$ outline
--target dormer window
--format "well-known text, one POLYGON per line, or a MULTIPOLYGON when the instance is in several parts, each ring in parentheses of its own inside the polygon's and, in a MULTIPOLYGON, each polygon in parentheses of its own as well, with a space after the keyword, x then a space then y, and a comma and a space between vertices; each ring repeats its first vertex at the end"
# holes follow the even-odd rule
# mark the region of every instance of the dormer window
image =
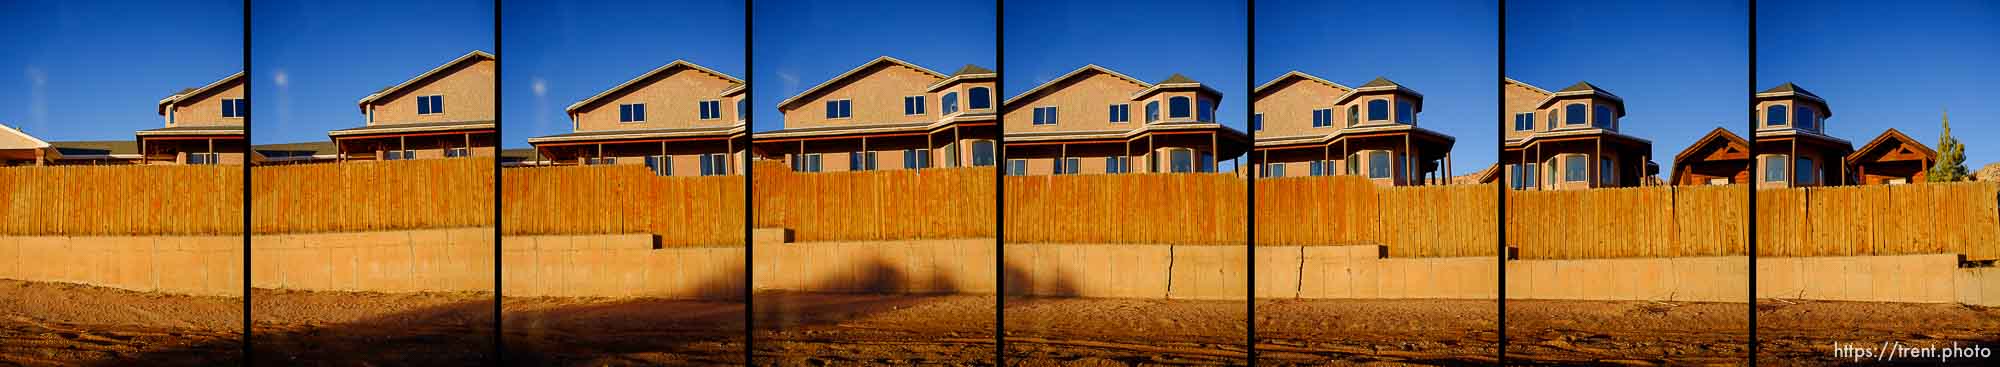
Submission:
POLYGON ((1807 130, 1812 130, 1816 131, 1817 111, 1810 107, 1802 107, 1796 109, 1797 116, 1794 121, 1797 128, 1807 130))
POLYGON ((832 100, 825 102, 825 118, 832 119, 842 119, 851 118, 851 99, 842 99, 838 100, 832 100))
POLYGON ((1159 118, 1159 108, 1157 100, 1146 103, 1145 112, 1145 122, 1150 123, 1157 121, 1159 118))
POLYGON ((247 115, 248 104, 245 99, 222 99, 222 117, 227 118, 241 118, 247 115))
POLYGON ((1775 104, 1768 107, 1766 111, 1766 119, 1765 126, 1781 126, 1787 124, 1787 119, 1789 114, 1787 106, 1780 104, 1775 104))
MULTIPOLYGON (((950 92, 941 96, 940 105, 941 114, 951 114, 959 111, 958 94, 957 92, 950 92)), ((919 111, 919 115, 923 112, 919 111)))
POLYGON ((1358 104, 1353 106, 1350 106, 1347 112, 1347 126, 1352 127, 1358 125, 1359 117, 1359 108, 1358 104))
POLYGON ((1375 121, 1385 121, 1389 120, 1388 100, 1377 99, 1369 101, 1367 105, 1368 120, 1372 122, 1375 121))
POLYGON ((1206 99, 1202 99, 1198 101, 1197 116, 1197 121, 1202 122, 1214 122, 1214 117, 1215 107, 1213 101, 1206 99))
POLYGON ((443 112, 442 101, 442 95, 432 95, 428 96, 421 96, 417 97, 419 115, 440 114, 443 112))
POLYGON ((990 89, 985 87, 973 87, 968 90, 968 109, 991 109, 990 98, 990 89))
POLYGON ((1601 104, 1595 106, 1595 115, 1593 119, 1593 124, 1597 127, 1603 129, 1610 129, 1614 126, 1613 121, 1614 117, 1610 106, 1601 104))
MULTIPOLYGON (((638 122, 642 122, 645 120, 644 113, 644 104, 621 104, 619 106, 621 123, 638 122)), ((705 111, 707 105, 705 102, 701 104, 705 111)))
POLYGON ((738 99, 736 106, 738 112, 736 115, 738 120, 742 120, 747 118, 748 112, 747 105, 748 99, 738 99))
POLYGON ((1415 114, 1413 104, 1407 101, 1399 100, 1397 103, 1397 115, 1396 119, 1398 123, 1409 124, 1413 123, 1415 114))
POLYGON ((1580 125, 1588 123, 1587 117, 1587 108, 1582 102, 1565 105, 1564 120, 1564 125, 1580 125))
POLYGON ((1554 130, 1556 126, 1557 118, 1557 114, 1552 111, 1547 114, 1546 121, 1546 130, 1554 130))
POLYGON ((1183 118, 1190 117, 1190 104, 1189 97, 1179 96, 1169 98, 1169 118, 1183 118))

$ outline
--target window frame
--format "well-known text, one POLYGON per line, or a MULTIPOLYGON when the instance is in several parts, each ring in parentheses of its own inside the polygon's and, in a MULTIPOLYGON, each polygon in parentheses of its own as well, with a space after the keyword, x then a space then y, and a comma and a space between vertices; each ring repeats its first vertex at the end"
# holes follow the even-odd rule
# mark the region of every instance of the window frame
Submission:
POLYGON ((1059 121, 1057 106, 1040 106, 1032 108, 1032 125, 1036 126, 1057 125, 1059 121))
POLYGON ((975 86, 967 89, 967 100, 966 109, 992 109, 991 96, 991 89, 983 86, 975 86))
POLYGON ((448 147, 444 149, 446 158, 450 158, 471 157, 471 151, 469 147, 448 147))
POLYGON ((1194 117, 1192 109, 1194 108, 1192 98, 1187 96, 1168 96, 1167 119, 1186 118, 1194 117))
POLYGON ((1313 128, 1328 128, 1334 126, 1332 108, 1324 108, 1322 109, 1316 109, 1312 110, 1313 120, 1313 128))
POLYGON ((1367 116, 1366 121, 1372 123, 1378 121, 1390 121, 1393 117, 1389 111, 1390 105, 1388 100, 1378 98, 1369 100, 1365 102, 1366 106, 1366 112, 1367 116), (1379 112, 1381 118, 1376 118, 1379 112))
POLYGON ((851 102, 852 98, 845 98, 843 99, 830 99, 825 101, 826 119, 841 120, 852 119, 851 102))
POLYGON ((1397 123, 1414 125, 1416 122, 1414 104, 1404 99, 1396 99, 1396 115, 1395 119, 1397 123))
POLYGON ((1776 127, 1789 126, 1791 119, 1791 110, 1788 105, 1780 103, 1768 105, 1765 109, 1764 127, 1776 127))
POLYGON ((632 103, 628 104, 619 104, 620 114, 619 123, 641 123, 645 122, 644 117, 644 103, 632 103))
POLYGON ((655 176, 671 176, 673 172, 673 163, 670 155, 647 155, 644 164, 655 176))
POLYGON ((1360 111, 1360 107, 1357 103, 1356 105, 1350 105, 1347 112, 1347 127, 1351 127, 1358 126, 1360 119, 1359 120, 1360 111))
POLYGON ((971 140, 972 165, 976 167, 991 166, 996 163, 996 143, 992 140, 981 139, 971 140), (980 151, 982 147, 988 151, 983 154, 980 151), (981 164, 982 161, 986 163, 981 164))
POLYGON ((946 115, 960 112, 959 97, 957 92, 953 91, 954 92, 948 92, 940 96, 940 113, 946 115))
POLYGON ((1793 165, 1790 170, 1792 176, 1790 181, 1794 185, 1814 185, 1818 184, 1819 179, 1817 163, 1812 158, 1801 156, 1792 159, 1793 165))
POLYGON ((1590 110, 1588 104, 1579 102, 1565 104, 1563 107, 1563 126, 1586 126, 1590 124, 1589 116, 1590 110))
POLYGON ((1159 121, 1160 115, 1159 101, 1149 101, 1146 105, 1145 123, 1153 123, 1159 121))
POLYGON ((1254 113, 1250 122, 1250 129, 1252 132, 1261 131, 1263 128, 1263 121, 1264 113, 1254 113))
POLYGON ((1120 124, 1129 123, 1129 103, 1115 103, 1108 106, 1108 122, 1111 123, 1120 124))
POLYGON ((1007 164, 1006 171, 1009 176, 1024 176, 1027 174, 1026 165, 1026 159, 1013 158, 1015 159, 1008 159, 1007 164))
POLYGON ((442 106, 442 100, 443 94, 427 95, 417 96, 418 102, 418 106, 417 115, 421 116, 430 115, 435 115, 444 113, 442 106))
POLYGON ((1576 182, 1589 182, 1590 173, 1589 168, 1590 161, 1589 156, 1582 154, 1566 154, 1558 157, 1561 160, 1564 171, 1563 178, 1563 182, 1567 183, 1576 182))
POLYGON ((1792 126, 1799 129, 1813 131, 1818 131, 1816 127, 1819 117, 1818 111, 1810 106, 1799 106, 1793 109, 1795 116, 1793 117, 1792 126))
POLYGON ((1216 106, 1213 100, 1199 97, 1196 101, 1196 121, 1201 122, 1214 122, 1215 118, 1216 106))
MULTIPOLYGON (((240 119, 245 118, 248 105, 245 98, 235 98, 231 99, 222 99, 223 104, 221 113, 223 118, 229 118, 240 119)), ((170 124, 174 118, 172 108, 169 111, 170 124)))
POLYGON ((1602 129, 1615 129, 1615 113, 1609 105, 1603 104, 1595 104, 1593 109, 1592 120, 1592 126, 1602 129))
POLYGON ((1169 173, 1189 173, 1196 172, 1194 153, 1192 149, 1182 148, 1176 148, 1172 149, 1168 149, 1169 163, 1169 173))
POLYGON ((904 111, 903 112, 904 116, 909 116, 926 115, 925 106, 925 96, 921 95, 916 95, 912 96, 903 96, 904 111))
POLYGON ((1758 181, 1762 183, 1769 183, 1790 182, 1789 178, 1792 168, 1790 167, 1792 160, 1787 154, 1766 154, 1758 156, 1759 163, 1763 171, 1758 181), (1772 177, 1775 172, 1776 177, 1772 177))
MULTIPOLYGON (((698 102, 706 112, 700 116, 699 120, 718 120, 722 118, 722 113, 720 110, 720 99, 699 100, 698 102)), ((636 110, 643 118, 644 107, 640 106, 636 110)))
POLYGON ((1362 152, 1367 160, 1367 177, 1370 179, 1384 179, 1393 178, 1395 174, 1394 160, 1389 151, 1383 150, 1370 150, 1362 152), (1377 175, 1377 169, 1381 170, 1381 174, 1377 175))

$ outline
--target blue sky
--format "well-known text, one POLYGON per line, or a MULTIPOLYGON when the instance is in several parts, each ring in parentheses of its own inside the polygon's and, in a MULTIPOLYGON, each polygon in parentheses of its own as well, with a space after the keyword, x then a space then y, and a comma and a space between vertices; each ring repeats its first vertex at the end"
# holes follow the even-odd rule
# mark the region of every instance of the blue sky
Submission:
POLYGON ((754 1, 752 44, 752 122, 754 132, 783 128, 777 103, 880 56, 891 56, 947 75, 970 63, 996 70, 995 29, 996 12, 993 1, 914 1, 910 0, 845 2, 798 0, 754 1))
POLYGON ((502 72, 503 148, 527 148, 527 138, 571 132, 570 122, 563 109, 570 104, 596 94, 679 58, 744 80, 744 1, 638 2, 615 6, 585 5, 567 1, 535 1, 511 0, 502 2, 503 49, 513 57, 506 58, 502 72))
POLYGON ((242 1, 218 1, 0 1, 0 57, 0 124, 17 126, 46 141, 97 140, 134 140, 134 131, 164 127, 164 119, 155 112, 158 101, 182 89, 200 87, 242 70, 242 1))
POLYGON ((1553 91, 1585 80, 1624 98, 1628 114, 1620 122, 1621 132, 1650 140, 1653 144, 1651 159, 1661 165, 1661 172, 1671 172, 1672 157, 1715 127, 1723 127, 1744 137, 1748 120, 1748 0, 1644 1, 1561 0, 1557 1, 1515 1, 1507 3, 1507 72, 1512 78, 1553 91))
POLYGON ((1858 148, 1888 128, 1895 128, 1936 149, 1943 110, 1949 109, 1954 137, 1966 145, 1967 167, 1972 170, 2000 160, 2000 107, 1992 91, 2000 82, 2000 9, 2000 3, 1989 1, 1891 1, 1887 2, 1764 0, 1758 3, 1758 89, 1792 81, 1827 100, 1834 114, 1827 121, 1828 134, 1851 141, 1858 148))
POLYGON ((252 9, 251 99, 254 111, 252 133, 253 144, 329 141, 326 131, 365 125, 365 119, 356 102, 381 88, 395 85, 474 50, 493 52, 495 10, 492 1, 474 0, 422 1, 353 0, 333 2, 258 2, 252 9))
POLYGON ((1420 126, 1457 138, 1453 149, 1454 175, 1477 172, 1493 164, 1497 150, 1497 91, 1492 81, 1498 73, 1498 1, 1425 0, 1382 1, 1261 1, 1257 3, 1255 83, 1261 84, 1295 69, 1354 88, 1378 77, 1387 78, 1425 95, 1420 126), (1330 13, 1340 21, 1328 22, 1330 13))

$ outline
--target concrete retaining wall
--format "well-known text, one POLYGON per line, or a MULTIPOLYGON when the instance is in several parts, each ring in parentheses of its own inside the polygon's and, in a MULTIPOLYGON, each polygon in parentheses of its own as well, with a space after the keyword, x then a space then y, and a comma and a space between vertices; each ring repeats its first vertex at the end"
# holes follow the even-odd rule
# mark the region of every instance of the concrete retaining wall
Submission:
POLYGON ((1748 257, 1684 257, 1680 258, 1650 258, 1563 260, 1531 260, 1509 261, 1507 272, 1507 291, 1509 299, 1625 300, 1693 301, 1698 302, 1748 302, 1748 257))
POLYGON ((503 242, 503 296, 619 297, 647 297, 689 299, 740 299, 742 294, 744 253, 742 247, 689 247, 657 248, 652 234, 615 234, 611 235, 559 235, 507 236, 503 242))
POLYGON ((1954 283, 1958 297, 1955 301, 1964 304, 1988 306, 2000 306, 2000 268, 1989 267, 1985 268, 1978 268, 1958 269, 1954 283))
MULTIPOLYGON (((364 232, 264 235, 252 236, 252 287, 331 291, 416 292, 421 291, 492 291, 494 275, 493 257, 494 243, 493 229, 491 227, 364 232)), ((240 247, 240 239, 233 244, 240 247)))
POLYGON ((778 290, 843 293, 992 293, 996 289, 993 239, 969 239, 902 241, 858 241, 785 243, 772 237, 754 236, 753 261, 754 267, 752 284, 756 290, 778 290))
POLYGON ((85 236, 75 237, 53 236, 0 236, 0 278, 33 281, 69 282, 134 290, 181 294, 231 296, 241 296, 243 276, 242 236, 85 236))

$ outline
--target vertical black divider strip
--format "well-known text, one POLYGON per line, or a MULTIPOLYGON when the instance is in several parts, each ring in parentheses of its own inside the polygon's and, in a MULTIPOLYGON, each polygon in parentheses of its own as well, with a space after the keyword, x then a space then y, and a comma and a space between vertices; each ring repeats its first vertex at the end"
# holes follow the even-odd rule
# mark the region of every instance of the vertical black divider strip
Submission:
POLYGON ((503 277, 504 267, 502 242, 504 242, 502 216, 504 203, 502 201, 503 184, 499 154, 504 141, 503 102, 503 93, 504 65, 499 56, 505 56, 502 44, 502 33, 501 0, 493 0, 493 44, 495 56, 494 63, 494 115, 495 121, 493 171, 492 177, 493 223, 493 312, 491 341, 493 350, 492 365, 499 365, 505 361, 505 350, 503 334, 503 277))
MULTIPOLYGON (((1507 262, 1509 255, 1506 238, 1507 232, 1507 196, 1509 188, 1505 186, 1505 180, 1495 180, 1494 187, 1496 194, 1496 257, 1498 278, 1496 282, 1496 357, 1498 365, 1506 365, 1506 299, 1507 262)), ((1498 9, 1496 61, 1496 118, 1502 122, 1507 118, 1506 103, 1506 37, 1507 11, 1506 0, 1499 0, 1498 9)), ((1506 132, 1504 127, 1495 126, 1496 137, 1495 141, 1496 163, 1505 155, 1506 132)), ((1503 166, 1496 165, 1496 169, 1503 169, 1503 166)), ((1523 165, 1527 162, 1516 162, 1523 165)))
MULTIPOLYGON (((245 124, 242 145, 245 155, 242 164, 241 209, 243 224, 241 231, 243 248, 241 269, 242 275, 242 308, 241 363, 246 366, 251 365, 252 341, 251 291, 252 211, 250 194, 252 185, 251 165, 248 158, 255 155, 251 142, 254 131, 253 115, 247 110, 244 114, 245 124)), ((251 1, 243 0, 243 10, 242 71, 245 77, 243 85, 245 98, 251 95, 252 84, 251 63, 251 1)))
POLYGON ((744 153, 741 159, 743 180, 743 218, 742 236, 744 247, 742 296, 744 307, 744 330, 743 349, 745 365, 752 365, 754 338, 754 262, 754 241, 753 237, 754 219, 754 187, 752 178, 754 173, 754 162, 752 158, 755 115, 754 110, 755 77, 752 54, 753 34, 753 0, 744 0, 744 42, 743 47, 745 84, 743 111, 746 117, 744 153))
MULTIPOLYGON (((1236 169, 1243 174, 1246 185, 1245 207, 1246 253, 1246 348, 1248 364, 1254 367, 1257 363, 1256 339, 1256 267, 1257 263, 1255 227, 1256 217, 1256 182, 1255 169, 1251 169, 1239 164, 1236 169)), ((1246 15, 1246 44, 1245 91, 1255 90, 1256 70, 1255 58, 1256 52, 1255 35, 1256 11, 1255 0, 1248 0, 1246 15)), ((1254 143, 1257 135, 1256 108, 1252 96, 1246 96, 1245 125, 1252 149, 1246 150, 1245 156, 1242 162, 1254 167, 1254 143)))
POLYGON ((996 77, 994 91, 997 100, 1001 101, 1000 106, 995 106, 998 112, 994 142, 994 172, 995 233, 994 237, 995 261, 995 311, 994 316, 995 366, 1005 366, 1005 303, 1006 299, 1005 224, 1005 176, 1004 167, 1006 167, 1005 120, 1007 109, 1004 96, 1008 90, 1004 88, 1006 74, 1004 36, 1004 0, 995 0, 995 33, 994 37, 996 77))
MULTIPOLYGON (((1749 365, 1753 367, 1757 364, 1758 344, 1757 340, 1756 289, 1758 250, 1756 238, 1757 224, 1757 183, 1753 180, 1745 184, 1747 192, 1747 210, 1745 214, 1747 224, 1746 237, 1746 250, 1748 258, 1747 272, 1748 276, 1748 357, 1749 365)), ((1746 130, 1751 137, 1748 144, 1753 157, 1748 165, 1752 176, 1756 175, 1758 160, 1753 158, 1757 148, 1755 135, 1756 125, 1755 93, 1757 85, 1757 54, 1756 19, 1757 5, 1756 0, 1750 0, 1748 7, 1747 31, 1748 35, 1748 79, 1746 83, 1746 99, 1751 108, 1747 112, 1746 130)))

